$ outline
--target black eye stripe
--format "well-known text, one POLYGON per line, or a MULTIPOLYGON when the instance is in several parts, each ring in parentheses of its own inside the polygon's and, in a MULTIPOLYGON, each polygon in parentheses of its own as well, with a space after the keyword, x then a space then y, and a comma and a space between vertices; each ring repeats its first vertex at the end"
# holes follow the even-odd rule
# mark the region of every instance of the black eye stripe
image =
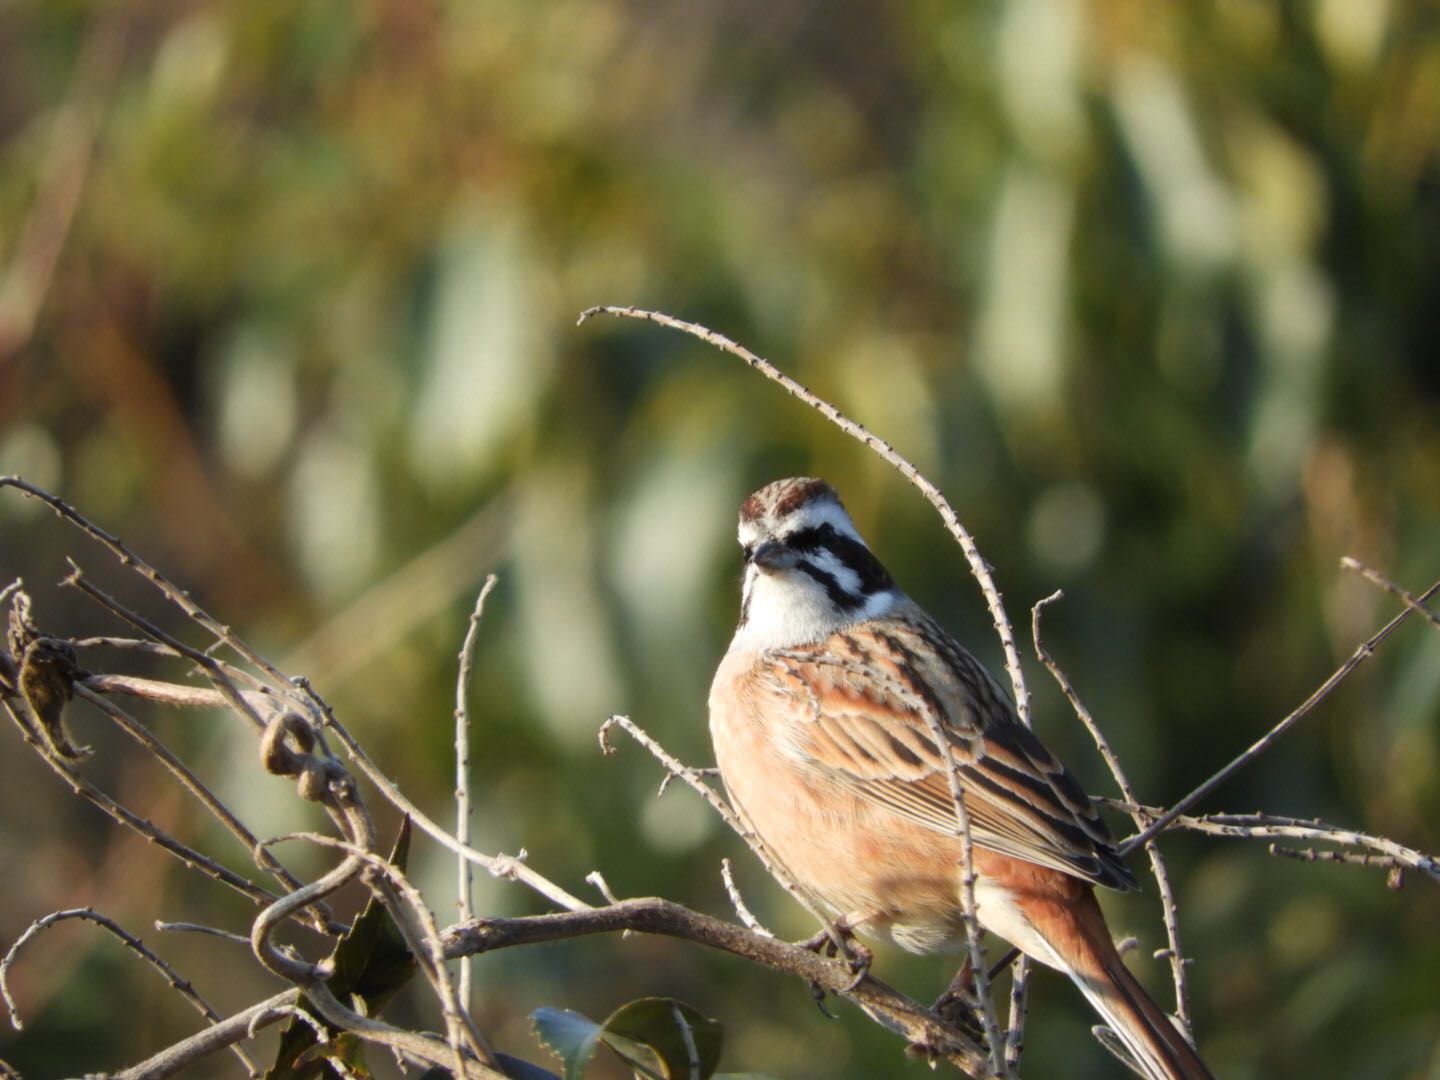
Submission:
POLYGON ((893 589, 894 583, 888 572, 864 544, 852 537, 839 532, 829 523, 798 530, 783 539, 786 545, 798 551, 828 551, 857 576, 862 594, 868 595, 893 589))

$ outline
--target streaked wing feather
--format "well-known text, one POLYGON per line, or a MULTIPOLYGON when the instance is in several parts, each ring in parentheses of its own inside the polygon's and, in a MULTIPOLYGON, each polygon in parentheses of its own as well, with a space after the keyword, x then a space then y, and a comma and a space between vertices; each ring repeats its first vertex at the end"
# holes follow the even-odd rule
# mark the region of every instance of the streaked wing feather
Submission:
POLYGON ((777 692, 808 699, 810 707, 793 737, 794 750, 862 797, 937 831, 953 834, 959 831, 943 757, 933 737, 935 720, 946 736, 961 779, 974 840, 980 846, 1112 887, 1134 888, 1134 881, 1115 850, 1108 830, 1074 779, 1034 735, 1019 722, 1008 699, 981 666, 929 621, 919 627, 893 623, 853 626, 813 648, 775 655, 771 673, 777 692), (938 636, 940 652, 927 646, 938 636))

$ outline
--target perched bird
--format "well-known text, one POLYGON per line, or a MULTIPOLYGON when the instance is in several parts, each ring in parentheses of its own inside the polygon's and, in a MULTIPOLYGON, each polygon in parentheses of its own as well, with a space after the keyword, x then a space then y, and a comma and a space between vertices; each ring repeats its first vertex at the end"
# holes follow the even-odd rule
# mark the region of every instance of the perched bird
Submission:
POLYGON ((933 731, 943 730, 956 765, 972 835, 979 924, 1074 980, 1146 1076, 1156 1080, 1212 1078, 1191 1044, 1122 963, 1093 892, 1094 884, 1125 890, 1137 887, 1103 822, 1074 778, 1018 718, 1011 700, 985 668, 899 588, 859 535, 834 490, 821 479, 793 478, 773 482, 745 500, 740 509, 739 538, 745 561, 740 622, 710 690, 710 725, 719 770, 736 811, 793 879, 844 928, 888 937, 914 953, 953 949, 964 941, 959 830, 947 769, 933 731))

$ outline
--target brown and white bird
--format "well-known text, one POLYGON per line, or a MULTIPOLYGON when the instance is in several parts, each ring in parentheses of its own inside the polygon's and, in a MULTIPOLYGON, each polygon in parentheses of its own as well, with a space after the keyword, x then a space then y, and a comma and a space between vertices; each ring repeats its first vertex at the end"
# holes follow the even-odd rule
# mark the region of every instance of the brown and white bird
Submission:
POLYGON ((819 479, 795 478, 773 482, 743 502, 738 527, 745 563, 740 624, 711 686, 710 724, 717 762, 733 805, 791 877, 844 926, 888 937, 912 952, 953 950, 963 939, 959 830, 945 763, 932 732, 935 719, 947 737, 959 775, 974 844, 977 913, 981 925, 1074 980, 1147 1077, 1157 1080, 1212 1078, 1194 1049, 1123 964, 1094 895, 1094 884, 1125 890, 1137 887, 1102 820, 1074 778, 1018 718, 1012 702, 990 674, 898 586, 858 534, 834 490, 819 479))

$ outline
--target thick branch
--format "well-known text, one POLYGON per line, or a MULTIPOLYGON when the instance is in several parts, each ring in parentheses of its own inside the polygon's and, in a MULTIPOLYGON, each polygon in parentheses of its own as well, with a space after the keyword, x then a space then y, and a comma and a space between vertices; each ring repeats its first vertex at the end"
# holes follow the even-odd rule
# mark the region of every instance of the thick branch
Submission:
POLYGON ((729 922, 689 910, 664 898, 638 898, 595 909, 516 918, 479 919, 447 929, 444 936, 450 958, 515 946, 627 930, 669 936, 701 944, 798 977, 853 1000, 871 1016, 974 1077, 989 1076, 989 1056, 961 1030, 936 1018, 929 1010, 870 975, 855 987, 853 970, 847 963, 825 958, 801 946, 766 937, 729 922))

